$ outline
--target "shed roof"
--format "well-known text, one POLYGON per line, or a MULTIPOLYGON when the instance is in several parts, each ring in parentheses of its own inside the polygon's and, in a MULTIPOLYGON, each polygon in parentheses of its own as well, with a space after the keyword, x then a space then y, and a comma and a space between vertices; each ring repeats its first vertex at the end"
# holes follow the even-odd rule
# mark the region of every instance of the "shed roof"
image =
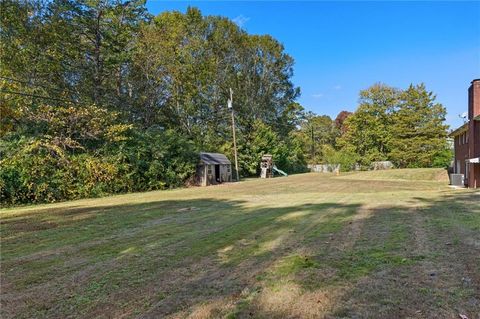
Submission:
POLYGON ((207 153, 204 152, 200 153, 200 161, 206 164, 232 164, 224 154, 216 153, 207 153))

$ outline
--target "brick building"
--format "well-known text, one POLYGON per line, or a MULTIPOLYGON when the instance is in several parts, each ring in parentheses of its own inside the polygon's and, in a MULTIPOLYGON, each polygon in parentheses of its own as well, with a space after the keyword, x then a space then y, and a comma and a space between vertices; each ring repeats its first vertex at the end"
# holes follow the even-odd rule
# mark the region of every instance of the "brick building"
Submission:
POLYGON ((465 178, 465 185, 472 188, 480 188, 480 79, 476 79, 472 81, 468 91, 468 122, 459 128, 453 131, 451 135, 454 139, 455 158, 454 167, 454 172, 460 174, 464 174, 465 178))

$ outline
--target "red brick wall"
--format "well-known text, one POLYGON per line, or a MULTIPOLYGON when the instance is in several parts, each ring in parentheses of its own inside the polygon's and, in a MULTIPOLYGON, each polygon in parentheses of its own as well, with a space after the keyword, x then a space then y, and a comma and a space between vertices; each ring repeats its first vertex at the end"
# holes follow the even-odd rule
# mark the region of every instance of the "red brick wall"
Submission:
MULTIPOLYGON (((469 124, 469 158, 475 158, 480 157, 480 121, 471 120, 469 124)), ((470 169, 468 179, 468 186, 474 188, 480 187, 480 164, 470 164, 470 169)))
POLYGON ((470 124, 469 133, 469 141, 471 141, 474 143, 469 143, 470 145, 470 158, 473 158, 480 157, 480 121, 472 121, 468 124, 470 124))
POLYGON ((468 95, 468 102, 469 118, 470 120, 474 118, 475 117, 480 115, 480 79, 476 79, 478 80, 473 80, 470 87, 469 86, 468 95))
POLYGON ((463 139, 465 133, 455 136, 454 140, 455 154, 454 172, 464 174, 469 187, 476 188, 480 188, 480 164, 468 163, 468 174, 466 174, 466 160, 468 159, 480 157, 480 121, 473 120, 474 118, 480 116, 480 79, 476 80, 473 80, 468 90, 468 111, 469 117, 468 130, 466 133, 468 136, 468 142, 463 139))
POLYGON ((468 187, 473 188, 480 188, 480 164, 471 164, 470 167, 469 178, 468 183, 468 187))
POLYGON ((463 140, 462 138, 463 134, 460 134, 454 138, 455 157, 455 161, 454 165, 455 173, 464 174, 466 173, 465 162, 465 160, 469 158, 469 143, 465 144, 463 144, 463 140), (460 161, 460 171, 458 171, 458 166, 457 162, 460 161))
MULTIPOLYGON (((469 152, 468 157, 473 158, 480 157, 480 121, 475 121, 472 119, 480 115, 480 80, 474 80, 471 85, 469 89, 469 117, 470 121, 469 126, 469 152)), ((480 164, 470 164, 469 172, 468 177, 468 186, 475 188, 480 187, 480 164)))

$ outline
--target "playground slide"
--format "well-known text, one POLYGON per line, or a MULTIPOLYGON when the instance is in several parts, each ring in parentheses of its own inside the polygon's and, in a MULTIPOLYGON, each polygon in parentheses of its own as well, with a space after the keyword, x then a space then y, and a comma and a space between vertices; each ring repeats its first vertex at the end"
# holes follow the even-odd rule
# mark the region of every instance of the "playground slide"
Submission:
POLYGON ((279 169, 275 166, 273 166, 273 170, 276 172, 285 176, 288 176, 288 174, 283 171, 279 169))

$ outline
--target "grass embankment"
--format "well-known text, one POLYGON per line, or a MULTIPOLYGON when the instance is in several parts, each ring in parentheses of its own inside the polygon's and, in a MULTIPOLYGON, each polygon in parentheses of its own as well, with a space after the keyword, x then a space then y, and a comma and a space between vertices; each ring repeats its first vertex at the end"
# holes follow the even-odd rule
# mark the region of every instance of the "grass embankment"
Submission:
POLYGON ((1 314, 2 318, 51 317, 96 317, 247 318, 352 318, 394 318, 398 317, 429 318, 452 318, 461 313, 475 319, 480 312, 480 194, 474 191, 449 189, 441 170, 420 169, 351 173, 339 176, 324 174, 305 174, 267 180, 256 180, 213 187, 152 192, 13 209, 1 210, 1 314))

